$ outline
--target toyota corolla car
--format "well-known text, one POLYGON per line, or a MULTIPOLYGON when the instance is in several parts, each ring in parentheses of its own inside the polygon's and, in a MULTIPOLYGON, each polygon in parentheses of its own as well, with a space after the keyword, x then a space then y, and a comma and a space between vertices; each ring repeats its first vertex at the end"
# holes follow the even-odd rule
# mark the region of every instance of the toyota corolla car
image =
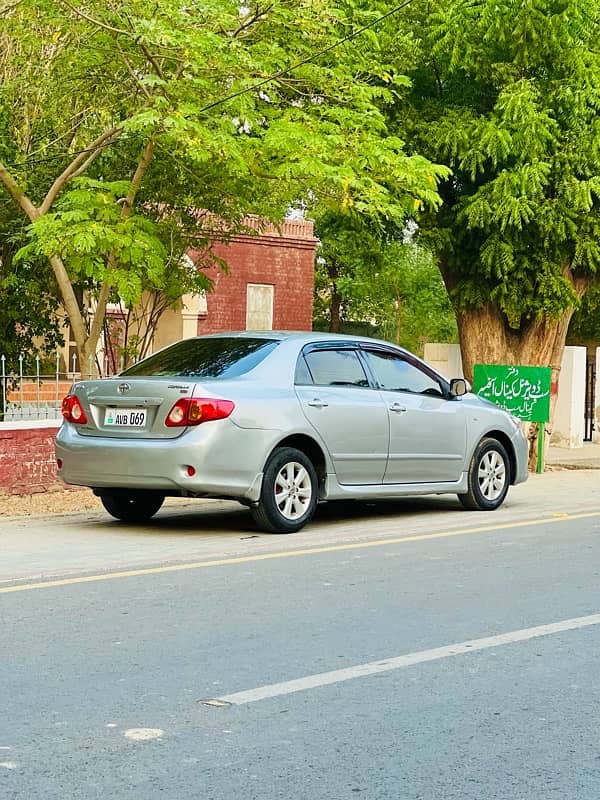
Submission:
POLYGON ((144 522, 158 511, 166 496, 232 498, 248 506, 260 529, 281 533, 296 532, 312 519, 318 500, 395 498, 405 495, 455 493, 466 509, 493 510, 502 505, 510 485, 527 480, 527 443, 516 418, 470 392, 463 378, 448 381, 424 362, 397 346, 369 338, 317 333, 239 332, 196 337, 173 344, 130 367, 116 377, 75 383, 62 404, 63 423, 55 441, 59 476, 67 483, 93 488, 110 515, 125 522, 144 522))

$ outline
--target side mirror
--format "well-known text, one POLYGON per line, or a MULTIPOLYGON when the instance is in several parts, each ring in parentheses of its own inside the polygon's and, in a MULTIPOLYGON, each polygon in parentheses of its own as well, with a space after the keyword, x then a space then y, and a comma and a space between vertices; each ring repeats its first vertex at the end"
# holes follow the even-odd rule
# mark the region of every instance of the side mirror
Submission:
POLYGON ((453 397, 459 397, 465 395, 468 391, 468 386, 466 380, 463 378, 453 378, 450 382, 450 395, 453 397))

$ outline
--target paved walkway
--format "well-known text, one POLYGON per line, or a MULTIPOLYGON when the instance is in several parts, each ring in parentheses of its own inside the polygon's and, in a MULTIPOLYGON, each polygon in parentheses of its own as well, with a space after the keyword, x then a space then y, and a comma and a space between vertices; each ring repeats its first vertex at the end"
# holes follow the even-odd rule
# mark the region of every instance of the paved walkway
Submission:
POLYGON ((554 446, 550 446, 546 455, 546 465, 559 466, 572 469, 600 469, 600 443, 596 443, 586 442, 581 448, 563 448, 554 446))

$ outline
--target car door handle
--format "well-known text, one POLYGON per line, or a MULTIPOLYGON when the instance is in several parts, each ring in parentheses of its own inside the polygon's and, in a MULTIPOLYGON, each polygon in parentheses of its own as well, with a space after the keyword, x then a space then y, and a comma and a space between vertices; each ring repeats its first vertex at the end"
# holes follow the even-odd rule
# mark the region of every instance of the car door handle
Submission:
POLYGON ((389 410, 398 413, 406 412, 407 408, 399 403, 396 402, 389 406, 389 410))
POLYGON ((307 402, 307 405, 317 408, 323 408, 328 406, 328 403, 318 398, 314 398, 314 399, 307 402))

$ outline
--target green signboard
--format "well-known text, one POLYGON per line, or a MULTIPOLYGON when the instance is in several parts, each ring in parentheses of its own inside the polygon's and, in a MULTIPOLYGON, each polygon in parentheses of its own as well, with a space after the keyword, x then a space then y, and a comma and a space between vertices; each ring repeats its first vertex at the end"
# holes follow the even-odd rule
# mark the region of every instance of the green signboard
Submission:
POLYGON ((549 421, 550 411, 551 367, 492 365, 476 364, 474 368, 473 379, 473 392, 502 407, 523 421, 544 423, 549 421))

